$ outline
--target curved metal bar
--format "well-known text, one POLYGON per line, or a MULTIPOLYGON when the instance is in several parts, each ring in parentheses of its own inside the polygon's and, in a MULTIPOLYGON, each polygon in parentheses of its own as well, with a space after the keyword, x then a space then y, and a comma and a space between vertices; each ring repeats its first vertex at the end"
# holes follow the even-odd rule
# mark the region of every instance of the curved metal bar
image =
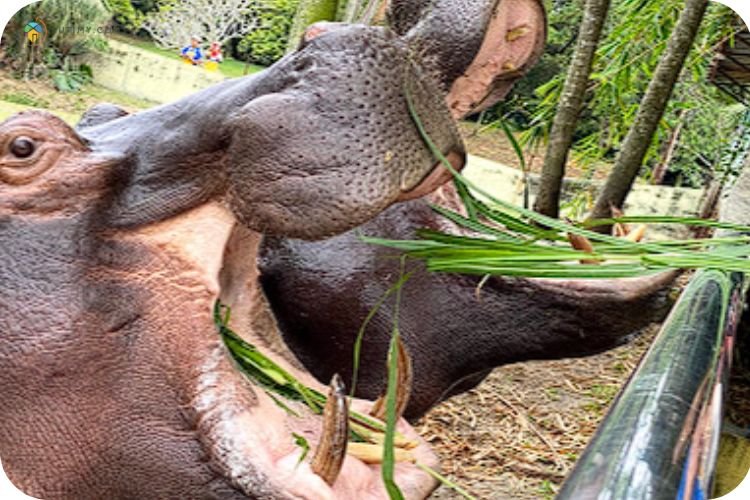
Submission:
MULTIPOLYGON (((716 425, 699 447, 695 431, 715 413, 716 387, 721 381, 723 370, 719 365, 725 341, 733 335, 742 305, 743 276, 738 274, 730 275, 717 271, 702 271, 695 276, 683 293, 639 367, 619 396, 558 495, 559 499, 673 499, 679 496, 691 499, 696 492, 695 470, 710 476, 713 470, 711 445, 713 433, 721 431, 716 425)), ((700 491, 708 491, 711 485, 700 481, 700 491)), ((705 429, 699 429, 704 437, 705 429)))

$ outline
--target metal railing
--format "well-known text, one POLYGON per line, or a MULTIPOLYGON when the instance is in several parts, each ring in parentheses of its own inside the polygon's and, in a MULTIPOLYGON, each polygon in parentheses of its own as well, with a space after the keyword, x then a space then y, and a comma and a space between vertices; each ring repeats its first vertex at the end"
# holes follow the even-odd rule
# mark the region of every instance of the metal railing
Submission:
POLYGON ((704 271, 696 274, 671 312, 658 336, 605 418, 593 439, 563 486, 558 498, 576 500, 599 499, 689 499, 710 498, 713 472, 721 427, 721 407, 736 329, 743 305, 745 281, 742 275, 723 273, 719 271, 704 271))

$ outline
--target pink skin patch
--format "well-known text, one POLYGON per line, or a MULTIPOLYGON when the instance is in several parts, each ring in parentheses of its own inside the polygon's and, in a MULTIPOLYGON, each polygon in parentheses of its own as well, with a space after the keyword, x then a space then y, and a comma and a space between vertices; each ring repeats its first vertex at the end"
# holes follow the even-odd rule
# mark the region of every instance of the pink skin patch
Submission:
MULTIPOLYGON (((431 193, 444 184, 454 178, 452 172, 439 162, 427 176, 421 181, 419 185, 408 191, 403 192, 396 201, 401 202, 420 198, 431 193)), ((460 172, 465 164, 465 160, 464 155, 451 152, 445 157, 455 170, 460 172)))
POLYGON ((459 118, 481 110, 500 100, 510 89, 514 80, 533 62, 543 49, 545 37, 545 15, 539 3, 535 0, 501 0, 492 16, 488 30, 478 54, 465 73, 453 83, 447 99, 448 105, 454 117, 459 118))

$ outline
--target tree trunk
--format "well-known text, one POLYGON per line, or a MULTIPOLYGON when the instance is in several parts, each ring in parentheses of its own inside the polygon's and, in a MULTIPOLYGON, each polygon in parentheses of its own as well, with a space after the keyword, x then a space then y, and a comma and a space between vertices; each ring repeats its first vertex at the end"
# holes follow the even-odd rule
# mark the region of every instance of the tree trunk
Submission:
POLYGON ((306 29, 309 25, 319 21, 335 21, 337 12, 337 0, 301 0, 297 9, 290 31, 287 47, 287 53, 296 50, 300 43, 301 38, 306 29))
MULTIPOLYGON (((643 98, 635 120, 626 137, 616 158, 614 167, 598 197, 591 218, 608 218, 611 213, 610 206, 621 208, 637 176, 674 88, 696 35, 708 4, 708 0, 687 0, 684 8, 671 35, 665 52, 660 60, 652 79, 643 98)), ((606 233, 611 229, 606 226, 598 226, 597 231, 606 233)))
POLYGON ((559 200, 569 151, 572 145, 577 122, 584 103, 584 98, 596 51, 610 4, 610 0, 586 0, 583 19, 575 51, 567 75, 552 127, 548 146, 541 174, 540 189, 534 205, 534 210, 550 217, 557 218, 559 214, 559 200))
MULTIPOLYGON (((723 187, 723 183, 719 180, 713 179, 710 183, 699 211, 698 217, 702 219, 714 219, 718 211, 719 202, 723 187)), ((693 236, 698 239, 703 239, 711 237, 714 229, 707 227, 693 227, 692 230, 693 236)))
POLYGON ((662 159, 659 165, 654 168, 652 176, 652 184, 659 185, 663 183, 664 177, 673 158, 676 151, 687 114, 687 110, 683 109, 680 112, 678 116, 678 122, 672 132, 662 159))

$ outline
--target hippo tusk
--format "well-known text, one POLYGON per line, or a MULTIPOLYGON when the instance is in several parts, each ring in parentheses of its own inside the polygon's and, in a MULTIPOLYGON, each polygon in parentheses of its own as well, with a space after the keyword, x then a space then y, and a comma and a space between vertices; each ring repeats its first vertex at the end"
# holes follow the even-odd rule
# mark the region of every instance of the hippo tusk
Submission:
MULTIPOLYGON (((631 232, 629 225, 625 223, 618 222, 613 225, 613 236, 618 237, 624 238, 631 232)), ((611 215, 615 218, 620 218, 625 216, 624 212, 614 205, 610 205, 611 215)))
MULTIPOLYGON (((350 442, 347 449, 347 453, 352 456, 367 464, 379 464, 383 462, 383 456, 384 448, 383 444, 377 444, 350 442)), ((415 463, 416 460, 413 454, 407 450, 395 447, 394 450, 394 458, 395 462, 402 462, 415 463)))
POLYGON ((625 236, 626 240, 637 243, 641 241, 644 237, 648 226, 644 224, 640 224, 634 229, 625 236))
MULTIPOLYGON (((411 392, 413 381, 412 361, 407 349, 400 336, 397 341, 397 373, 396 414, 397 419, 401 417, 408 404, 411 392)), ((386 417, 386 396, 382 395, 375 403, 370 411, 370 415, 375 418, 385 421, 386 417)))
POLYGON ((347 441, 349 433, 348 412, 348 403, 346 398, 344 385, 339 375, 335 374, 331 381, 329 395, 323 413, 323 431, 316 451, 311 463, 311 470, 319 476, 328 484, 332 486, 335 482, 341 470, 347 450, 347 441))
MULTIPOLYGON (((571 233, 567 233, 568 240, 573 249, 593 254, 595 253, 593 246, 588 238, 584 236, 571 233)), ((598 260, 588 259, 581 259, 580 262, 582 264, 590 264, 597 265, 601 263, 598 260)))

